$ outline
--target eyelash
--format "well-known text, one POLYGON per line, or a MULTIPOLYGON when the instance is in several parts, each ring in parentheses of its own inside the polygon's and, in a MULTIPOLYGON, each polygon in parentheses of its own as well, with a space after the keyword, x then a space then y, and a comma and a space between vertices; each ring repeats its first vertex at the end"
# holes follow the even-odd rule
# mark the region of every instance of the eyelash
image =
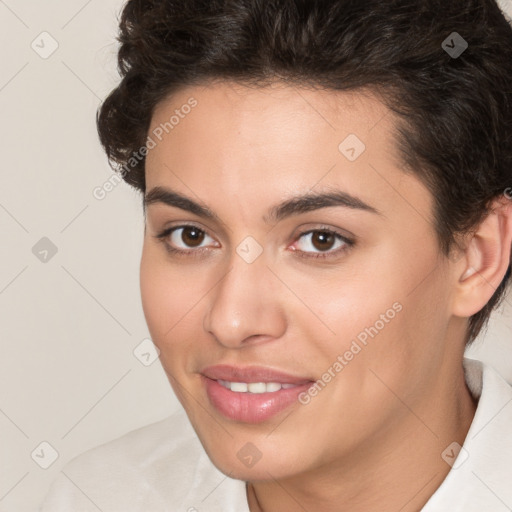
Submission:
MULTIPOLYGON (((345 245, 331 252, 323 252, 315 253, 307 252, 296 249, 292 251, 300 257, 305 258, 323 259, 334 258, 353 247, 355 245, 355 241, 330 228, 316 228, 301 232, 297 236, 294 242, 299 240, 304 236, 313 233, 320 232, 334 235, 337 239, 342 241, 345 245)), ((167 237, 177 230, 187 228, 194 228, 203 233, 207 234, 206 231, 192 224, 186 224, 168 228, 155 236, 156 239, 164 244, 165 249, 172 255, 194 257, 200 257, 208 248, 193 249, 187 250, 178 249, 173 247, 167 243, 167 237)))

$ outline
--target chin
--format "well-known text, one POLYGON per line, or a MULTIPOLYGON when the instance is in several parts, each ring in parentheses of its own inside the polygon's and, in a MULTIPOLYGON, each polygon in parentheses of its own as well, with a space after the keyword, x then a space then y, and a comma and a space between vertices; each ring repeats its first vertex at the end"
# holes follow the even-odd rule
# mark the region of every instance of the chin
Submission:
POLYGON ((289 471, 289 465, 287 469, 282 467, 283 460, 280 464, 275 461, 266 461, 262 458, 251 468, 244 466, 235 456, 234 460, 230 454, 229 456, 215 458, 209 457, 213 464, 224 474, 234 479, 253 482, 260 481, 266 481, 276 479, 281 479, 292 476, 289 471))
POLYGON ((217 469, 231 478, 246 481, 263 481, 286 478, 306 469, 298 465, 304 465, 304 461, 293 457, 288 457, 284 451, 275 446, 269 446, 270 443, 256 440, 252 441, 246 435, 241 439, 234 438, 224 439, 224 445, 213 439, 201 440, 208 457, 217 469))

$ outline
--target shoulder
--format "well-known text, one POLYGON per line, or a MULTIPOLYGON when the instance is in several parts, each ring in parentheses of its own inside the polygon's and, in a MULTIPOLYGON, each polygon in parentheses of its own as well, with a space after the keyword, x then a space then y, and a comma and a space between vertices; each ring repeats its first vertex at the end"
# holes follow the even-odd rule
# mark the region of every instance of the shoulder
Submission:
MULTIPOLYGON (((226 477, 210 462, 184 412, 180 410, 163 420, 132 431, 114 440, 87 451, 68 462, 53 484, 39 512, 62 512, 71 510, 85 512, 101 510, 105 512, 154 512, 178 510, 193 510, 195 502, 199 501, 196 496, 198 487, 212 488, 226 477)), ((241 495, 242 482, 229 479, 231 483, 225 487, 227 493, 231 487, 241 495)), ((221 502, 224 496, 218 495, 221 502)))

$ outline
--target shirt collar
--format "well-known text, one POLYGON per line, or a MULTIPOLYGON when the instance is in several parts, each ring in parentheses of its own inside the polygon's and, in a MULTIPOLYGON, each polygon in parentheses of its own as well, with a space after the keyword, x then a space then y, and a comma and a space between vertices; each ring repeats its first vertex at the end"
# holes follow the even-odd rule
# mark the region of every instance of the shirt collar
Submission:
POLYGON ((491 367, 478 360, 464 358, 463 365, 466 383, 471 393, 478 401, 476 412, 462 447, 453 442, 440 456, 452 467, 445 479, 423 508, 422 512, 462 511, 467 512, 508 512, 512 510, 512 386, 491 367))

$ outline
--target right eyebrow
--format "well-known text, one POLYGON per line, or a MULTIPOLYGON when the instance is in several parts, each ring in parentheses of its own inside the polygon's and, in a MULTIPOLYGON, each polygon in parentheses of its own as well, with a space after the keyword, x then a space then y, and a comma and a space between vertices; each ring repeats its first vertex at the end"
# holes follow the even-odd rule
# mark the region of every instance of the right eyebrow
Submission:
POLYGON ((147 193, 144 198, 144 209, 151 204, 161 203, 188 211, 200 217, 221 222, 219 217, 211 210, 207 207, 200 204, 190 199, 185 196, 164 187, 156 186, 147 193))

